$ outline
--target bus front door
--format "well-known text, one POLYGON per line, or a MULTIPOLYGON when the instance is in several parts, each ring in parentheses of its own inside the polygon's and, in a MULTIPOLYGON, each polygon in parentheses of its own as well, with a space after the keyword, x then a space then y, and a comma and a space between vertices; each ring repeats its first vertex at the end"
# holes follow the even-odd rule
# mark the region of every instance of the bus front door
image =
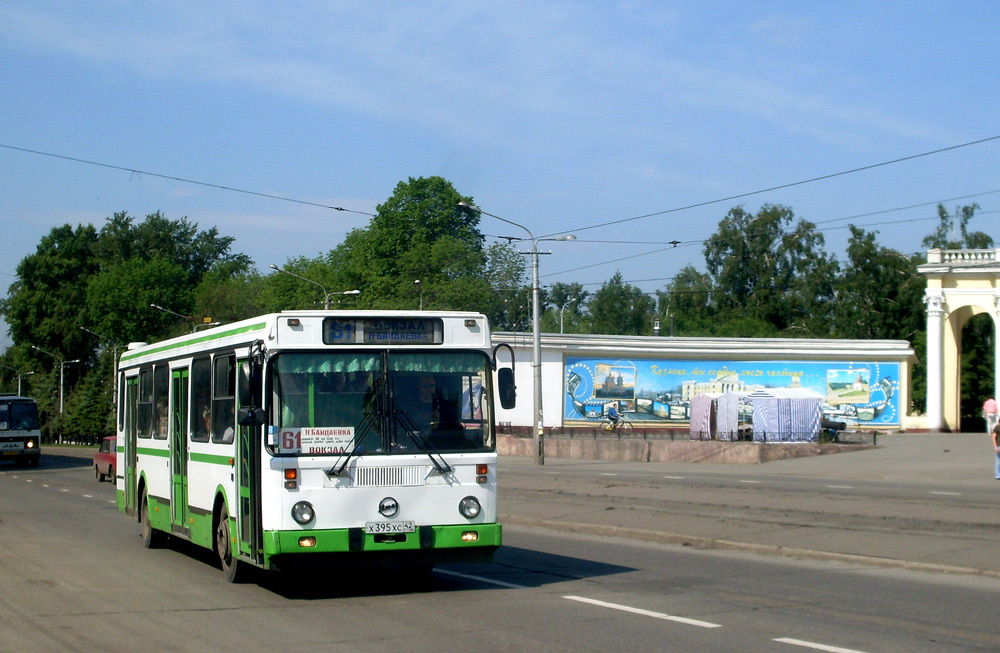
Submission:
POLYGON ((172 479, 171 510, 172 529, 176 531, 188 532, 187 519, 188 507, 187 492, 188 488, 187 467, 188 452, 187 443, 189 372, 187 368, 172 370, 171 395, 171 475, 172 479))
POLYGON ((137 426, 136 422, 137 414, 138 382, 138 375, 126 379, 125 408, 125 467, 124 471, 125 491, 125 510, 127 515, 135 515, 137 510, 137 478, 136 474, 137 454, 136 450, 137 444, 137 426))

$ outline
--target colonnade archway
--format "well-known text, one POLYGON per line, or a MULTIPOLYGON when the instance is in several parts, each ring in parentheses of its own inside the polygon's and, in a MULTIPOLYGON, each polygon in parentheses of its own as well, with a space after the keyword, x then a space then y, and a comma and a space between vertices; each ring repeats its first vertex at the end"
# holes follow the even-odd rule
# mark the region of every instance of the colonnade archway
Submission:
POLYGON ((993 321, 994 335, 994 364, 993 397, 1000 386, 1000 349, 997 345, 997 326, 1000 322, 1000 248, 993 250, 952 250, 932 249, 927 252, 927 262, 917 269, 928 278, 925 299, 927 310, 927 394, 926 411, 927 429, 934 431, 961 431, 961 339, 963 327, 976 315, 988 314, 993 321))

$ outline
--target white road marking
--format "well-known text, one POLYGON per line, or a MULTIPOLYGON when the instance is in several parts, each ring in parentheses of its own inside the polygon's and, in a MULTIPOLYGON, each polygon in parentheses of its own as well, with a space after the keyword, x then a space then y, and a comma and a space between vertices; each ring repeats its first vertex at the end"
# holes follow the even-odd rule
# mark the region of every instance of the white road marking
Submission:
POLYGON ((863 653, 859 650, 832 646, 790 638, 777 638, 772 641, 808 648, 835 653, 863 653))
POLYGON ((84 498, 93 498, 93 496, 88 494, 84 494, 83 497, 84 498))
POLYGON ((929 493, 933 495, 956 496, 961 496, 962 494, 958 492, 933 491, 929 493))
POLYGON ((681 476, 664 476, 663 478, 667 479, 678 480, 682 480, 685 478, 681 476))
POLYGON ((562 598, 588 604, 645 616, 706 628, 717 628, 722 625, 703 621, 681 617, 674 616, 618 604, 610 603, 578 596, 567 595, 562 598))
POLYGON ((827 488, 836 489, 853 489, 853 486, 839 485, 828 485, 827 488))
POLYGON ((604 476, 616 476, 619 474, 615 473, 602 473, 599 475, 604 476))
POLYGON ((738 482, 748 484, 760 484, 761 482, 762 481, 750 480, 741 480, 738 482))
POLYGON ((457 577, 495 585, 513 589, 528 589, 527 586, 520 585, 474 575, 470 575, 442 569, 435 569, 434 573, 457 577))

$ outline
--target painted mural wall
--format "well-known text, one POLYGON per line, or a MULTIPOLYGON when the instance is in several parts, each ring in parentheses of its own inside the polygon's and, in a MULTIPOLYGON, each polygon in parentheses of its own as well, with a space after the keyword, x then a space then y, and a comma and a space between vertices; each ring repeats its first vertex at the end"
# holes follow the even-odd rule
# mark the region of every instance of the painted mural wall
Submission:
MULTIPOLYGON (((767 388, 808 388, 824 396, 823 417, 828 420, 845 422, 850 426, 899 426, 901 417, 897 393, 900 380, 900 364, 891 362, 742 361, 638 359, 611 359, 587 357, 565 357, 563 423, 578 424, 601 420, 613 402, 639 427, 643 421, 684 424, 690 420, 690 398, 701 394, 750 393, 767 388)), ((745 420, 749 422, 752 408, 747 402, 745 420)))

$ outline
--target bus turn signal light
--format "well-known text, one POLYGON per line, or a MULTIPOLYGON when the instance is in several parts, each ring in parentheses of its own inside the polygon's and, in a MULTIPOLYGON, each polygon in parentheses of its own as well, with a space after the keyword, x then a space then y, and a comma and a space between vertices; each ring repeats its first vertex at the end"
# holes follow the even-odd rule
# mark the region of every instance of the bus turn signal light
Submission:
POLYGON ((297 469, 284 469, 284 480, 285 478, 284 487, 287 489, 297 489, 297 469))

